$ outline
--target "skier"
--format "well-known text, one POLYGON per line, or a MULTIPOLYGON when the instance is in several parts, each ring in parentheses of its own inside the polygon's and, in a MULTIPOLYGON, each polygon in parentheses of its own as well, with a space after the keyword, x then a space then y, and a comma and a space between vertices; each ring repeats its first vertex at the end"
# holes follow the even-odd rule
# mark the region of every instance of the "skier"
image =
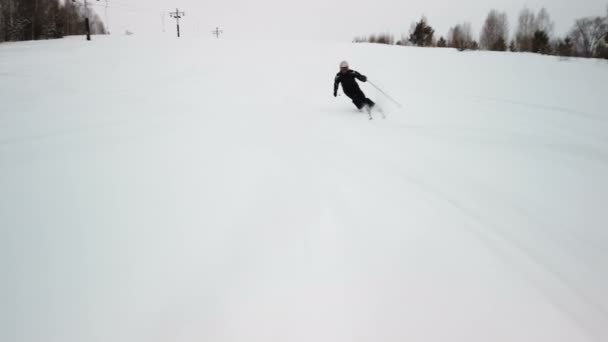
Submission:
POLYGON ((367 82, 367 77, 354 70, 349 69, 348 62, 344 61, 340 65, 340 72, 336 75, 334 85, 334 97, 336 97, 339 84, 341 83, 344 92, 352 101, 359 110, 365 109, 370 116, 371 120, 371 109, 376 105, 373 101, 366 97, 355 80, 357 79, 363 82, 367 82))

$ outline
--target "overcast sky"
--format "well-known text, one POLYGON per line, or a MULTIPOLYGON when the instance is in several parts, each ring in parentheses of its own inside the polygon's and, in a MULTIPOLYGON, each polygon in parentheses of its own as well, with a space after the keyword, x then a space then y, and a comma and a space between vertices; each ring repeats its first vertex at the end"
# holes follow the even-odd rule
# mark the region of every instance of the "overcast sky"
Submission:
MULTIPOLYGON (((464 21, 470 21, 476 34, 478 32, 489 9, 494 8, 506 11, 509 17, 511 29, 515 27, 519 10, 526 6, 536 11, 542 7, 547 7, 556 25, 554 33, 562 35, 571 27, 575 18, 587 16, 606 15, 608 0, 434 0, 417 1, 397 0, 180 0, 107 0, 108 6, 107 13, 109 28, 114 34, 123 34, 127 28, 137 34, 162 32, 162 14, 163 12, 167 34, 175 34, 175 20, 169 17, 168 12, 178 7, 187 13, 181 22, 183 35, 209 37, 211 29, 219 25, 224 31, 226 39, 246 39, 260 37, 271 39, 298 39, 350 41, 354 36, 388 31, 399 37, 401 33, 408 31, 412 21, 416 20, 422 15, 426 16, 438 35, 445 35, 451 25, 464 21)), ((94 9, 104 18, 106 0, 94 1, 94 9)))

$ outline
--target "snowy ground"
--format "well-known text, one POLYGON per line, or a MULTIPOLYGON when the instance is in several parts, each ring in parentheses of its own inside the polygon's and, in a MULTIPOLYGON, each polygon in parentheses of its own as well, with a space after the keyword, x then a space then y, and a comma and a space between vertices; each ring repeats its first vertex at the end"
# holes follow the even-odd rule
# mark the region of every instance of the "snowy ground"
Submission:
MULTIPOLYGON (((304 42, 262 42, 159 39, 148 40, 132 36, 83 42, 81 37, 58 41, 0 44, 0 340, 9 342, 162 341, 420 341, 567 342, 608 340, 608 113, 606 103, 608 64, 589 60, 564 60, 534 55, 304 42), (397 110, 384 101, 390 117, 370 122, 343 97, 333 99, 332 88, 338 62, 344 59, 405 105, 397 110)), ((380 95, 364 84, 369 96, 382 102, 380 95)))

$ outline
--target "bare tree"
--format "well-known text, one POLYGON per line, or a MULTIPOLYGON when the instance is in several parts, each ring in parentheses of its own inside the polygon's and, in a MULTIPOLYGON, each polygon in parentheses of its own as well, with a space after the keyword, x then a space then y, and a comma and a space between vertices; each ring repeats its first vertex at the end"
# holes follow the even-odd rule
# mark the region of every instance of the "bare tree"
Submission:
POLYGON ((394 45, 395 41, 394 35, 393 35, 389 33, 380 33, 377 37, 377 43, 382 44, 390 45, 394 45))
POLYGON ((360 43, 365 42, 382 44, 391 45, 395 44, 395 40, 393 35, 389 33, 381 33, 377 35, 372 34, 367 38, 363 36, 353 38, 353 42, 356 43, 360 43))
POLYGON ((451 28, 448 34, 448 46, 462 51, 467 49, 471 49, 474 41, 470 22, 465 22, 455 26, 451 28))
POLYGON ((608 29, 605 18, 599 17, 590 17, 586 18, 577 19, 574 26, 571 30, 569 35, 572 39, 576 52, 584 57, 594 57, 595 54, 598 47, 602 42, 608 29))
POLYGON ((541 8, 539 12, 536 17, 536 31, 541 31, 546 32, 547 36, 551 37, 553 33, 554 29, 554 22, 552 21, 550 16, 548 12, 545 8, 541 8))
POLYGON ((536 30, 536 18, 534 13, 528 8, 523 8, 519 15, 518 21, 518 25, 515 36, 515 43, 518 51, 524 52, 531 51, 532 42, 531 42, 533 34, 536 30))
POLYGON ((101 18, 97 13, 93 13, 90 17, 90 21, 91 33, 94 34, 99 34, 103 35, 107 34, 105 26, 101 18))
POLYGON ((535 37, 545 36, 550 37, 553 35, 554 25, 547 10, 543 8, 535 15, 529 8, 524 8, 520 13, 518 20, 518 25, 515 36, 515 42, 518 51, 529 52, 534 50, 534 45, 538 43, 538 41, 534 42, 535 37))
POLYGON ((506 13, 496 11, 498 10, 492 9, 489 13, 483 26, 480 37, 480 45, 482 49, 494 51, 504 51, 507 49, 508 33, 508 21, 506 13))
POLYGON ((607 7, 607 11, 606 16, 604 19, 603 35, 603 39, 600 39, 600 41, 597 46, 594 56, 598 58, 608 59, 608 5, 607 7))

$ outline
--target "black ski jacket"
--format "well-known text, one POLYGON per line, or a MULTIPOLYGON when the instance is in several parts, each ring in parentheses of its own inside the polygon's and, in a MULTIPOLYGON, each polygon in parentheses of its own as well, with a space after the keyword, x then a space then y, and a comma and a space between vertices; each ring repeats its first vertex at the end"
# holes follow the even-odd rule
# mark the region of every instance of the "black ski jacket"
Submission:
POLYGON ((355 79, 357 79, 363 82, 367 82, 367 77, 354 70, 348 70, 345 74, 338 73, 335 78, 334 87, 334 94, 336 94, 340 83, 342 84, 342 88, 344 92, 347 96, 351 98, 365 97, 359 86, 355 79))

